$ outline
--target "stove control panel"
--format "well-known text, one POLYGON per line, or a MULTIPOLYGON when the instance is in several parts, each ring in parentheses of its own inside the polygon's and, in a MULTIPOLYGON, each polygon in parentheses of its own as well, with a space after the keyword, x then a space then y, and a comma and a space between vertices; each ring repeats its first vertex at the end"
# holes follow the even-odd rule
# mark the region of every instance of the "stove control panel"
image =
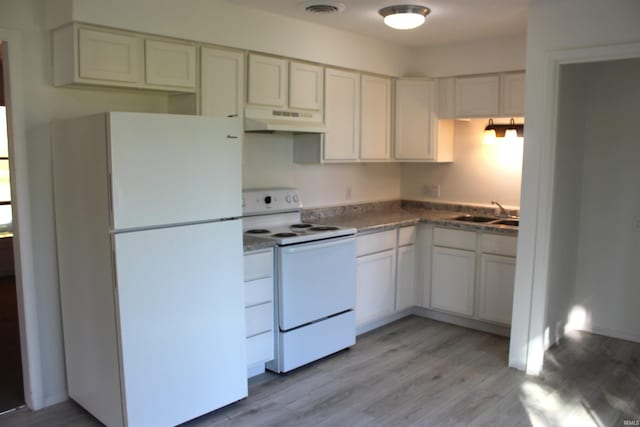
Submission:
POLYGON ((288 212, 299 211, 302 207, 302 203, 297 189, 289 188, 271 188, 267 189, 243 190, 243 216, 265 214, 283 212, 288 212))

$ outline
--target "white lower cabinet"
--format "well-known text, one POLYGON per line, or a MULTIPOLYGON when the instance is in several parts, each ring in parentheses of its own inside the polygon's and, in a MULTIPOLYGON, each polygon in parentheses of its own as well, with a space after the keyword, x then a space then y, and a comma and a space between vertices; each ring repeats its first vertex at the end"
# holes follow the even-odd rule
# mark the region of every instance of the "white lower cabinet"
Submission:
POLYGON ((356 306, 356 327, 361 326, 369 322, 377 320, 393 313, 395 304, 395 279, 396 253, 395 248, 389 250, 359 257, 357 260, 357 283, 356 306))
POLYGON ((397 266, 396 301, 395 310, 400 311, 418 305, 419 299, 417 284, 417 266, 416 262, 417 256, 416 242, 417 236, 417 226, 399 228, 398 233, 397 266))
POLYGON ((441 247, 435 246, 433 250, 431 293, 431 304, 432 308, 472 317, 474 304, 475 268, 476 256, 475 252, 465 250, 441 247))
POLYGON ((273 306, 274 294, 273 265, 273 251, 270 249, 266 251, 258 251, 245 254, 244 259, 244 279, 247 351, 247 368, 249 377, 264 371, 264 363, 274 359, 274 310, 273 306))
POLYGON ((515 258, 500 255, 482 254, 480 260, 480 270, 478 304, 478 310, 477 314, 480 319, 491 321, 504 324, 510 324, 512 315, 513 293, 515 274, 515 258))
POLYGON ((424 280, 422 306, 431 309, 507 326, 511 323, 516 257, 517 237, 504 235, 454 229, 422 227, 419 241, 421 248, 419 265, 425 270, 421 276, 424 280))

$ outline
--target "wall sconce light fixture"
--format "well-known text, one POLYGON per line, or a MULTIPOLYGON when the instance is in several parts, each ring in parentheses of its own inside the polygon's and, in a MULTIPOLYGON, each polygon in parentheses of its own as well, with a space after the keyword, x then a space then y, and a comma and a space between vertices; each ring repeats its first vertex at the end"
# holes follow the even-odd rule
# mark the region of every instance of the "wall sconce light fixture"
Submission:
POLYGON ((489 118, 489 123, 485 128, 483 142, 486 144, 492 144, 498 142, 496 138, 502 138, 505 140, 513 140, 524 135, 524 124, 516 124, 512 117, 509 124, 494 124, 493 120, 489 118))

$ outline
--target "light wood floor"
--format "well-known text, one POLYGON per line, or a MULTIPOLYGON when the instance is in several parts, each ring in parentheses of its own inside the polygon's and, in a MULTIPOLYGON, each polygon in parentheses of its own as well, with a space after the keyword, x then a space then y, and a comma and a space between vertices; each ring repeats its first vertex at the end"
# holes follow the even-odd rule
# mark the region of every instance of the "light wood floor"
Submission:
MULTIPOLYGON (((573 333, 546 355, 545 374, 540 378, 529 377, 507 367, 508 339, 416 317, 408 317, 362 336, 352 348, 283 376, 268 373, 252 379, 247 399, 189 422, 187 426, 444 426, 623 426, 625 420, 640 420, 640 345, 584 333, 573 333)), ((25 409, 0 417, 0 425, 21 427, 32 426, 75 426, 98 425, 94 418, 71 401, 34 413, 25 409)))

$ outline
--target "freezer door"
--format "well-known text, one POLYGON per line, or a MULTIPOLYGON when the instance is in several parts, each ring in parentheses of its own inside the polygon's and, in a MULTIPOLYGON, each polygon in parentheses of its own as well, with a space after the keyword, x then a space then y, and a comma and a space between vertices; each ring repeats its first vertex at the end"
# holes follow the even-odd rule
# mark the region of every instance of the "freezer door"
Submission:
POLYGON ((108 122, 113 220, 112 226, 115 230, 185 223, 241 216, 241 150, 242 124, 240 118, 221 118, 160 114, 128 113, 108 113, 108 122))
POLYGON ((220 222, 116 234, 114 238, 116 266, 122 376, 126 424, 130 426, 166 426, 179 424, 247 396, 246 355, 243 282, 242 232, 240 220, 220 222))

